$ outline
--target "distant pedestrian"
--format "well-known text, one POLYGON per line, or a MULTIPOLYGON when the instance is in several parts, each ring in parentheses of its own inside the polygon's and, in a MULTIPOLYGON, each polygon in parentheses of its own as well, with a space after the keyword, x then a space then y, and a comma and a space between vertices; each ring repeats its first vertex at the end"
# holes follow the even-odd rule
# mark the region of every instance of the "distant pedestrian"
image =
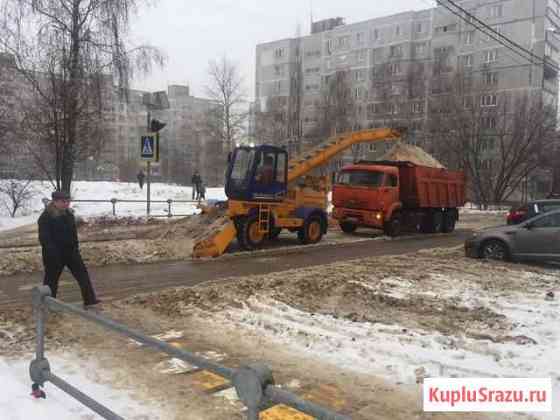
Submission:
POLYGON ((205 185, 201 182, 199 186, 199 192, 197 200, 200 202, 202 200, 206 200, 205 193, 206 195, 206 189, 205 185))
POLYGON ((49 286, 53 297, 57 296, 58 285, 60 276, 66 265, 79 284, 84 304, 86 307, 100 303, 93 289, 87 269, 80 254, 76 223, 73 211, 69 208, 70 197, 66 192, 56 191, 52 193, 52 200, 39 218, 38 222, 39 230, 39 240, 42 247, 42 255, 45 272, 44 285, 49 286))
POLYGON ((198 171, 195 171, 191 178, 192 190, 192 200, 198 200, 199 194, 199 189, 202 182, 202 181, 201 177, 198 171))
POLYGON ((143 171, 144 170, 140 170, 138 174, 137 173, 137 178, 140 188, 143 189, 144 182, 145 176, 145 175, 143 171))

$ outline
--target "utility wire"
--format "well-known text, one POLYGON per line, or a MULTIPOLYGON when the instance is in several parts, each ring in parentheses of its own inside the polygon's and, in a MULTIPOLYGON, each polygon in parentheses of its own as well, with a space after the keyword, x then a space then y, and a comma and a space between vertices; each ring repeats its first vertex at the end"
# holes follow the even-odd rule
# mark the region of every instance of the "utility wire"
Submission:
MULTIPOLYGON (((517 56, 521 54, 517 53, 519 52, 515 52, 516 55, 514 56, 505 52, 504 51, 504 55, 510 58, 517 64, 521 66, 525 65, 525 64, 521 62, 517 56)), ((445 16, 442 11, 438 8, 434 8, 433 3, 431 3, 427 0, 420 0, 422 1, 432 9, 436 11, 440 16, 445 16)), ((483 40, 484 44, 488 45, 488 40, 489 42, 491 38, 486 33, 481 30, 481 32, 487 35, 489 39, 483 40)), ((453 11, 449 11, 459 17, 462 19, 462 16, 461 16, 457 13, 453 11)), ((531 62, 531 61, 528 57, 522 56, 521 57, 525 60, 531 62)), ((460 31, 461 34, 465 31, 460 31)), ((540 63, 536 64, 540 66, 540 63)), ((505 48, 509 49, 510 48, 505 47, 505 48)))
POLYGON ((457 4, 452 0, 437 0, 437 3, 464 21, 477 29, 518 55, 536 65, 543 66, 547 65, 558 71, 559 69, 558 65, 555 65, 544 58, 540 57, 536 55, 519 44, 500 33, 457 4), (459 10, 459 11, 453 9, 453 7, 459 10))

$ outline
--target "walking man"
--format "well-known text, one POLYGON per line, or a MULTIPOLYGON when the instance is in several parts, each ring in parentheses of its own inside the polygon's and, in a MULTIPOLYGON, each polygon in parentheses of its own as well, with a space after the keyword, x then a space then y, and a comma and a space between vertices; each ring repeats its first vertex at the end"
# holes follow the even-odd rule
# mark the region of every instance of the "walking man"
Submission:
POLYGON ((197 199, 200 203, 201 200, 206 200, 206 195, 205 197, 206 192, 206 188, 204 184, 201 182, 199 186, 198 196, 197 199))
POLYGON ((39 230, 39 240, 42 247, 42 255, 45 272, 44 285, 49 286, 53 297, 56 298, 60 276, 65 266, 69 268, 72 274, 77 281, 81 290, 84 306, 88 307, 100 303, 95 294, 86 268, 80 253, 75 218, 73 212, 69 207, 70 197, 66 192, 56 191, 52 193, 52 200, 39 218, 38 222, 39 230))
POLYGON ((143 171, 144 170, 140 170, 138 174, 137 175, 138 182, 141 189, 143 189, 144 182, 145 176, 145 175, 143 171))
POLYGON ((202 181, 201 177, 198 171, 195 171, 191 178, 192 188, 192 200, 198 200, 200 192, 200 185, 202 181))

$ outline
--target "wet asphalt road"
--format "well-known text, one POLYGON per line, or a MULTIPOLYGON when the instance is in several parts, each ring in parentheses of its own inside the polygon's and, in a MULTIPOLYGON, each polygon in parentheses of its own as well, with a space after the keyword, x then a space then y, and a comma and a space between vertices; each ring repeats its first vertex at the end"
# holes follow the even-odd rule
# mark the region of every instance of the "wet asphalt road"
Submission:
MULTIPOLYGON (((98 294, 102 299, 109 300, 130 296, 138 293, 155 291, 170 287, 195 285, 209 281, 258 274, 264 274, 296 268, 307 267, 374 256, 399 255, 432 248, 459 246, 471 234, 471 230, 459 230, 450 235, 413 235, 390 240, 375 239, 332 245, 272 249, 254 254, 229 255, 218 259, 202 261, 187 261, 134 265, 118 265, 90 268, 90 273, 98 294)), ((42 273, 32 273, 0 278, 0 309, 30 305, 31 301, 31 289, 42 282, 42 273)), ((81 301, 78 285, 68 273, 63 274, 59 290, 59 298, 69 302, 81 301)))

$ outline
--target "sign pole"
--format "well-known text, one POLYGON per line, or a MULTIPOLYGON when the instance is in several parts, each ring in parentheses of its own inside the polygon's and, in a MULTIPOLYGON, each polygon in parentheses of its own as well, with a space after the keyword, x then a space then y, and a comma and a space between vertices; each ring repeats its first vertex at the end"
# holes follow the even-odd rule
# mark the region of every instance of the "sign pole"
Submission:
MULTIPOLYGON (((150 215, 150 193, 151 171, 151 162, 147 160, 147 168, 146 166, 147 174, 147 205, 146 209, 148 218, 150 215)), ((149 133, 150 129, 150 112, 148 109, 147 116, 147 130, 149 133)))

